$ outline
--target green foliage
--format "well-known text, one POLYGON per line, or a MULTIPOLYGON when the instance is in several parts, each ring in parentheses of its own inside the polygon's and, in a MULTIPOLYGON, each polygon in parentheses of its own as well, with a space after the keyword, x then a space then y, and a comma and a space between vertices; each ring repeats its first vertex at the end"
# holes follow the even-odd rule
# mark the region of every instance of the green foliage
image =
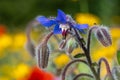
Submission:
MULTIPOLYGON (((13 71, 17 70, 17 66, 20 64, 26 64, 26 66, 34 66, 32 65, 36 63, 31 59, 31 58, 27 56, 28 57, 23 57, 28 53, 23 53, 16 51, 12 52, 12 51, 7 50, 3 52, 2 53, 0 53, 4 55, 0 56, 0 67, 1 65, 0 72, 0 78, 6 77, 7 79, 11 80, 15 80, 17 79, 13 79, 16 77, 11 75, 15 73, 13 71)), ((2 78, 1 80, 3 80, 2 78)))
POLYGON ((67 1, 59 0, 55 1, 47 0, 48 1, 44 0, 11 0, 13 1, 5 0, 1 0, 0 3, 0 23, 14 26, 19 26, 25 24, 29 21, 33 19, 38 15, 54 15, 57 9, 62 8, 63 10, 65 6, 67 1))
POLYGON ((85 54, 83 53, 79 53, 75 55, 74 58, 78 58, 85 57, 85 54))
POLYGON ((120 50, 118 50, 117 53, 117 59, 119 66, 120 64, 120 50))
MULTIPOLYGON (((91 70, 89 68, 86 64, 82 63, 78 64, 78 69, 80 73, 83 73, 92 74, 91 70)), ((87 79, 92 80, 94 79, 87 77, 86 77, 83 76, 83 78, 82 76, 80 80, 89 80, 87 79)))
POLYGON ((98 0, 100 1, 94 0, 0 0, 0 24, 5 24, 9 26, 9 27, 13 26, 14 27, 20 27, 24 25, 25 26, 29 21, 33 19, 38 15, 45 15, 47 16, 52 15, 56 15, 56 11, 57 9, 61 9, 66 12, 72 14, 70 15, 74 15, 79 12, 86 13, 91 13, 96 15, 100 17, 104 23, 109 23, 111 20, 113 16, 120 16, 120 12, 119 7, 120 1, 118 0, 109 0, 111 1, 105 0, 98 0))

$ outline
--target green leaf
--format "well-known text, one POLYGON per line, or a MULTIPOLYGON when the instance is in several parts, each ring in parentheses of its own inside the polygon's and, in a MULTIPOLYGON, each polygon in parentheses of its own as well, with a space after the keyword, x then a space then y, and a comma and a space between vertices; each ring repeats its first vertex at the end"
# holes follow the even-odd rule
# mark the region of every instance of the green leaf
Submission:
POLYGON ((120 50, 118 50, 117 53, 117 59, 119 66, 120 64, 120 50))
POLYGON ((83 53, 79 53, 75 55, 74 58, 78 58, 85 57, 85 54, 83 53))
POLYGON ((81 73, 93 74, 92 73, 90 69, 89 66, 83 63, 79 63, 78 66, 78 71, 81 73))
POLYGON ((94 66, 98 66, 99 65, 95 62, 93 63, 92 64, 93 68, 94 66))

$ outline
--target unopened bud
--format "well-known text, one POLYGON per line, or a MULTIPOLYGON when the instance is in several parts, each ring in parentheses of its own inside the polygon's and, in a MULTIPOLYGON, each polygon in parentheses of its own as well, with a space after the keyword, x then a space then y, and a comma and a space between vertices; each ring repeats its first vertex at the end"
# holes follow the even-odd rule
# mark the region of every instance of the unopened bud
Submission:
POLYGON ((29 52, 32 57, 35 57, 35 47, 33 43, 34 42, 28 41, 26 45, 26 48, 28 52, 29 52))
POLYGON ((69 56, 70 52, 71 54, 73 50, 78 47, 77 43, 74 38, 70 38, 67 43, 66 47, 66 51, 69 56))
POLYGON ((66 45, 66 39, 64 40, 62 40, 59 45, 59 49, 61 50, 65 50, 64 49, 66 45))
POLYGON ((39 67, 42 68, 46 68, 48 64, 49 55, 50 53, 47 43, 50 38, 53 34, 53 32, 50 32, 49 34, 44 37, 41 43, 37 46, 36 51, 37 62, 39 67))
POLYGON ((39 45, 36 49, 36 54, 38 66, 41 68, 46 68, 48 64, 49 56, 50 52, 48 47, 47 44, 43 43, 41 43, 40 46, 39 45))
POLYGON ((101 44, 106 47, 111 45, 112 43, 111 37, 108 29, 106 28, 108 27, 100 27, 96 29, 95 34, 98 40, 98 42, 99 40, 101 44))

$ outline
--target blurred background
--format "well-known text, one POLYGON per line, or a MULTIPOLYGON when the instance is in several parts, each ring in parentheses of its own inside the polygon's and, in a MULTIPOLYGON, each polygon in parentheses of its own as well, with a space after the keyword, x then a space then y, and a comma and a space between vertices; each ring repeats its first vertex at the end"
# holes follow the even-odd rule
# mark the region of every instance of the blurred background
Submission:
MULTIPOLYGON (((110 65, 112 66, 117 64, 116 59, 116 52, 120 47, 120 0, 0 0, 0 80, 35 80, 35 77, 39 77, 36 79, 41 80, 51 80, 55 77, 59 77, 61 70, 70 60, 68 56, 63 52, 55 52, 55 54, 51 54, 48 69, 47 67, 47 72, 43 72, 39 69, 36 66, 36 62, 34 58, 30 56, 30 55, 25 48, 25 45, 27 41, 26 36, 26 27, 30 21, 32 21, 36 16, 41 15, 48 16, 46 17, 52 16, 56 16, 57 14, 57 9, 59 9, 63 10, 66 14, 70 14, 76 21, 77 22, 81 24, 87 23, 91 27, 94 23, 98 24, 102 24, 108 26, 110 30, 112 38, 113 38, 113 45, 109 47, 102 47, 93 36, 93 42, 91 47, 93 48, 91 52, 92 52, 91 56, 93 60, 93 61, 97 61, 100 57, 104 57, 108 59, 110 65), (47 78, 42 78, 35 75, 41 75, 50 76, 47 78)), ((45 30, 41 30, 40 26, 39 26, 32 30, 32 37, 37 44, 41 38, 40 36, 44 36, 45 30)), ((76 74, 80 72, 81 72, 81 65, 77 65, 78 69, 74 69, 74 73, 76 74)), ((81 52, 81 50, 76 48, 73 52, 73 56, 75 52, 76 53, 81 52)), ((51 43, 53 50, 55 45, 59 43, 53 43, 51 39, 51 43)), ((103 70, 102 74, 103 73, 107 73, 103 70)), ((85 72, 89 72, 89 70, 87 71, 85 72)), ((104 69, 104 65, 103 68, 104 69)))

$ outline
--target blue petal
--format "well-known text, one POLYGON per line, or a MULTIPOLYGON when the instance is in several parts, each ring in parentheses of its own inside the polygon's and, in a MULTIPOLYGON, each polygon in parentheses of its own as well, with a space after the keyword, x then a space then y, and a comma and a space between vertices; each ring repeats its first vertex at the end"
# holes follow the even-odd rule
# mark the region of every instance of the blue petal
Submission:
POLYGON ((56 19, 58 21, 64 23, 66 23, 66 15, 62 10, 58 9, 58 13, 56 19))
POLYGON ((86 34, 86 32, 82 29, 78 31, 81 31, 79 32, 86 34))
POLYGON ((80 30, 83 29, 87 29, 89 27, 88 24, 75 24, 74 27, 80 30))
POLYGON ((49 27, 55 24, 56 22, 52 20, 47 19, 45 16, 38 16, 36 19, 39 23, 46 27, 49 27))
POLYGON ((53 33, 56 34, 61 34, 62 32, 60 28, 59 29, 59 24, 56 24, 54 28, 54 29, 53 33))

